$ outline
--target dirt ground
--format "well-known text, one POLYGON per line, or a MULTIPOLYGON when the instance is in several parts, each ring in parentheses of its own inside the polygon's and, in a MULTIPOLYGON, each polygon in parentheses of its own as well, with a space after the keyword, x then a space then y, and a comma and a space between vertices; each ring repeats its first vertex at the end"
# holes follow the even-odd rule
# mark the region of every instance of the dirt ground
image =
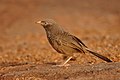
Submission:
POLYGON ((68 0, 13 0, 1 0, 0 3, 0 80, 120 80, 120 4, 119 6, 120 1, 118 0, 74 0, 76 1, 68 0), (57 22, 66 30, 80 38, 89 48, 109 58, 114 62, 110 63, 107 63, 96 57, 88 53, 84 54, 79 54, 76 60, 72 60, 68 63, 72 66, 66 67, 55 67, 54 64, 59 64, 64 61, 63 55, 59 54, 51 47, 46 38, 45 32, 43 28, 39 25, 35 23, 36 21, 46 19, 44 18, 49 18, 53 19, 57 22))

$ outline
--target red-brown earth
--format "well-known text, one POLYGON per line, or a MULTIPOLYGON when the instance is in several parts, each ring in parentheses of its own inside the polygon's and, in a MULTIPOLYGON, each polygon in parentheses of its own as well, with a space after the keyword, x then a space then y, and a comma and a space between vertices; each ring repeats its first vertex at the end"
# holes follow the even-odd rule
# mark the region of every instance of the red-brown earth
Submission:
POLYGON ((0 3, 0 80, 66 80, 120 80, 120 5, 120 1, 118 0, 72 0, 35 0, 1 0, 0 3), (57 22, 66 30, 80 38, 88 47, 109 58, 114 62, 110 63, 107 63, 100 59, 88 53, 84 54, 80 54, 75 61, 71 61, 68 63, 72 66, 66 67, 53 67, 54 64, 59 64, 64 61, 63 56, 59 54, 51 47, 46 38, 44 28, 34 22, 45 19, 46 18, 52 18, 57 22))

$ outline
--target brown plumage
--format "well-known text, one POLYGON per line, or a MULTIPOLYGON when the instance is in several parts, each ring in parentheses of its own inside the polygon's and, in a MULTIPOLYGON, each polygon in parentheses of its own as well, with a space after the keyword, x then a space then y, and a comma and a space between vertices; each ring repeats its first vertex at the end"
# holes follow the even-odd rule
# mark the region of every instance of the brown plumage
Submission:
POLYGON ((68 60, 62 65, 65 65, 72 57, 74 53, 84 53, 88 52, 107 62, 112 62, 111 60, 106 57, 103 56, 89 49, 80 39, 69 33, 63 30, 54 20, 50 19, 45 19, 47 20, 39 21, 36 23, 40 23, 44 28, 46 32, 48 40, 52 47, 58 52, 66 55, 70 57, 69 60, 68 60))

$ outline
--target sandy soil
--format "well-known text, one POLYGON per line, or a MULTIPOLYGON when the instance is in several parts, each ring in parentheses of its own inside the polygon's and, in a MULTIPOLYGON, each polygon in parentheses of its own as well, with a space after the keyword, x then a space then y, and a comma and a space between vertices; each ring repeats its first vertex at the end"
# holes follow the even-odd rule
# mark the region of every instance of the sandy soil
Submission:
POLYGON ((0 80, 65 80, 63 79, 72 80, 119 80, 120 78, 120 42, 120 4, 119 6, 120 1, 118 0, 82 0, 71 1, 65 0, 24 0, 1 0, 0 5, 0 80), (113 60, 113 63, 107 63, 92 55, 88 53, 84 54, 79 54, 75 61, 71 61, 68 63, 72 66, 66 67, 61 67, 63 68, 57 67, 53 68, 53 65, 58 64, 64 61, 63 55, 59 54, 54 50, 52 49, 47 40, 44 29, 39 25, 34 22, 41 20, 46 18, 51 18, 58 22, 64 28, 68 31, 80 38, 88 47, 113 60))

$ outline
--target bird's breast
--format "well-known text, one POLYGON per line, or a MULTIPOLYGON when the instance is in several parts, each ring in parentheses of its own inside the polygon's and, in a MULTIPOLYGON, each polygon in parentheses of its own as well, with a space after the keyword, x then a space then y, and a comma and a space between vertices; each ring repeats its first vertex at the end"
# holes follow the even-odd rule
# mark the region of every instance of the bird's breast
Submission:
POLYGON ((58 36, 48 35, 47 37, 49 42, 51 45, 57 52, 62 53, 63 53, 61 46, 62 46, 61 41, 58 36))

